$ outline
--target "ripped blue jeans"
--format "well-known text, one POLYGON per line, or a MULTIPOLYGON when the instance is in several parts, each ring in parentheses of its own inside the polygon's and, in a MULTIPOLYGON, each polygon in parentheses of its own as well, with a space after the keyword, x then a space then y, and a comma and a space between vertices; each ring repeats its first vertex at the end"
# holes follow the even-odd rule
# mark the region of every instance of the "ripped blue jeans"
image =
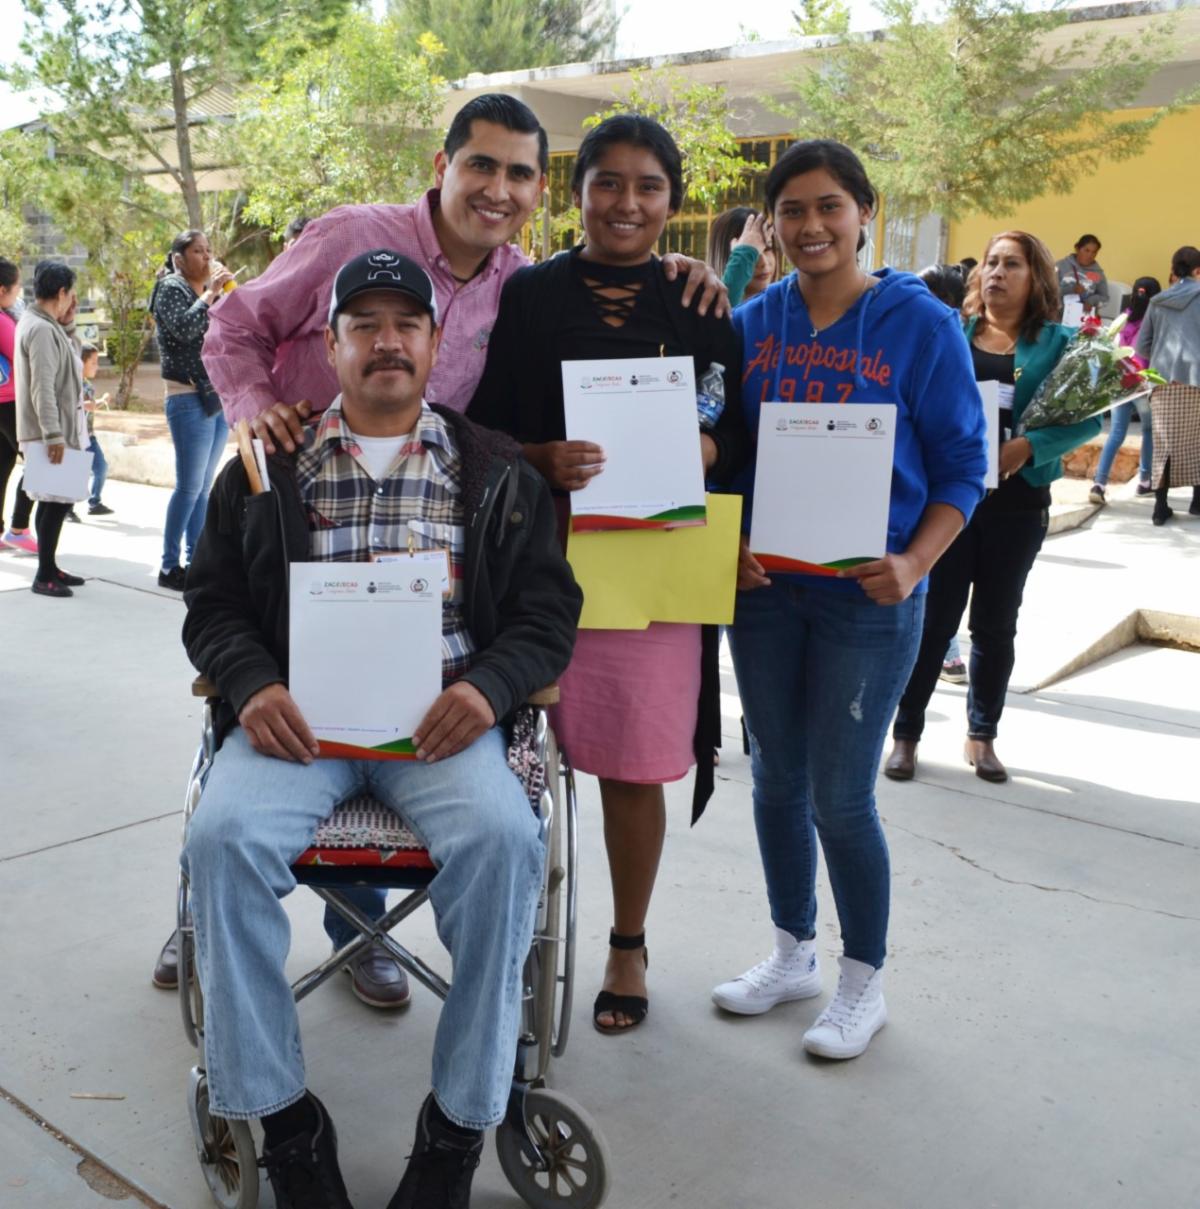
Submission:
POLYGON ((887 844, 875 807, 875 782, 887 728, 910 673, 921 639, 925 598, 917 595, 896 606, 875 606, 864 594, 776 579, 770 587, 739 593, 729 640, 751 745, 754 816, 773 923, 802 940, 816 935, 817 838, 824 854, 840 924, 845 955, 878 968, 884 963, 890 896, 890 866, 887 844))

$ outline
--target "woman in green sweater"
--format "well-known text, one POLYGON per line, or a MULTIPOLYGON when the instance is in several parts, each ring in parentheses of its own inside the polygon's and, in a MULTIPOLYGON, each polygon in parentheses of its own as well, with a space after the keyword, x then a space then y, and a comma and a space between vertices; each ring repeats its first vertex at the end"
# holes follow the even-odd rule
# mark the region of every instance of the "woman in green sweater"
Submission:
POLYGON ((726 211, 713 221, 709 235, 707 261, 714 271, 721 276, 728 291, 731 308, 760 293, 775 280, 778 261, 773 230, 769 219, 759 211, 743 206, 726 211))
POLYGON ((1063 454, 1091 439, 1102 427, 1098 416, 1073 425, 1044 428, 1014 437, 1014 429, 1038 387, 1054 367, 1075 333, 1055 321, 1061 308, 1054 260, 1042 241, 1024 232, 1010 231, 993 237, 978 270, 972 275, 963 309, 964 330, 973 358, 976 380, 1000 382, 999 487, 989 493, 931 573, 921 647, 893 725, 894 748, 883 769, 891 780, 910 780, 915 773, 916 751, 948 641, 957 631, 970 595, 969 627, 971 639, 965 759, 985 781, 1005 781, 1008 775, 993 746, 1013 666, 1016 625, 1025 582, 1048 528, 1051 482, 1061 475, 1063 454))

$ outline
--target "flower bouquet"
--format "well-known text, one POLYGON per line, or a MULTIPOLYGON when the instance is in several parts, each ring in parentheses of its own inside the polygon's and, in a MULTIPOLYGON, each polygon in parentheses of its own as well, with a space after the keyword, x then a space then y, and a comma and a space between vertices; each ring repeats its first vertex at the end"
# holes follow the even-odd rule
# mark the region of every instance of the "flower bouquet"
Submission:
POLYGON ((1029 430, 1074 424, 1149 393, 1154 386, 1166 381, 1130 348, 1120 344, 1119 335, 1128 318, 1122 314, 1107 328, 1097 316, 1087 317, 1055 367, 1041 384, 1017 424, 1016 435, 1022 435, 1029 430))

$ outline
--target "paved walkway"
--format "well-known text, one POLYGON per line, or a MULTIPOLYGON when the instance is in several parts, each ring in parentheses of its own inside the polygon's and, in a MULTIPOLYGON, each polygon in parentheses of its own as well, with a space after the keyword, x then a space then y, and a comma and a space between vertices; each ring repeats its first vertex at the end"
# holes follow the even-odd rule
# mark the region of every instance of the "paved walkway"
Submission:
MULTIPOLYGON (((894 901, 887 983, 891 1022, 860 1061, 838 1065, 806 1059, 799 1037, 824 1000, 790 1004, 761 1019, 725 1019, 708 1002, 710 987, 763 955, 769 933, 749 808, 749 768, 736 739, 738 702, 726 669, 726 733, 716 795, 700 827, 687 828, 688 784, 672 787, 666 857, 650 925, 652 1014, 634 1036, 602 1038, 588 1026, 610 917, 595 783, 583 778, 579 983, 570 1049, 551 1077, 601 1122, 615 1159, 612 1209, 858 1209, 1171 1209, 1200 1203, 1196 1150, 1200 815, 1196 771, 1200 721, 1195 654, 1132 646, 1039 692, 1011 694, 999 749, 1015 776, 1002 787, 979 782, 961 762, 964 690, 939 688, 914 784, 878 783, 893 855, 894 901)), ((4 1209, 87 1209, 112 1202, 200 1209, 210 1204, 192 1150, 184 1090, 194 1054, 183 1038, 175 999, 149 986, 152 961, 171 926, 181 792, 198 733, 199 710, 186 691, 191 672, 178 642, 181 601, 154 585, 166 491, 116 482, 105 493, 116 515, 65 529, 62 564, 92 578, 72 602, 47 601, 28 592, 33 560, 0 553, 4 831, 0 839, 0 1202, 4 1209)), ((1050 539, 1034 571, 1023 616, 1016 684, 1036 684, 1135 607, 1200 612, 1200 524, 1179 492, 1176 523, 1153 529, 1147 501, 1117 499, 1079 530, 1050 539)), ((360 1208, 385 1205, 408 1155, 416 1109, 425 1091, 438 1004, 421 990, 399 1018, 370 1012, 337 981, 302 1006, 310 1079, 338 1120, 350 1193, 360 1208)), ((296 970, 324 955, 318 900, 301 892, 290 899, 296 970)), ((489 1146, 475 1186, 474 1209, 517 1209, 489 1146)), ((822 875, 820 946, 832 984, 837 925, 822 875)), ((445 971, 448 965, 423 912, 405 935, 445 971)))

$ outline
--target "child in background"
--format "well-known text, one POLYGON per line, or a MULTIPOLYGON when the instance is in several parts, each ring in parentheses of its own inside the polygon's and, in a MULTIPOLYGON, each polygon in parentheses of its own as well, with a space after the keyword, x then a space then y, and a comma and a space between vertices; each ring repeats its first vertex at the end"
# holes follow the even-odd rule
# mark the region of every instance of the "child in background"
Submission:
MULTIPOLYGON (((1140 496, 1152 494, 1151 478, 1153 454, 1152 420, 1148 395, 1135 401, 1122 404, 1112 410, 1109 435, 1100 457, 1094 482, 1088 497, 1091 503, 1104 505, 1107 485, 1113 462, 1124 441, 1135 407, 1141 423, 1141 444, 1136 494, 1140 496)), ((1162 288, 1158 280, 1152 277, 1141 277, 1135 281, 1132 288, 1130 305, 1125 315, 1126 321, 1120 336, 1122 346, 1134 347, 1151 299, 1160 293, 1162 288)))
POLYGON ((772 225, 766 215, 744 205, 722 213, 712 224, 709 235, 707 261, 714 271, 721 274, 729 294, 730 307, 734 307, 765 290, 775 278, 778 261, 772 225))
MULTIPOLYGON (((88 515, 111 515, 113 510, 101 502, 101 494, 106 479, 108 464, 100 444, 94 433, 94 414, 98 406, 108 405, 110 397, 107 392, 97 400, 93 383, 99 367, 99 349, 93 344, 84 344, 81 349, 83 380, 83 405, 86 416, 89 446, 93 459, 88 506, 88 515)), ((68 520, 78 520, 73 511, 68 514, 68 520)))

